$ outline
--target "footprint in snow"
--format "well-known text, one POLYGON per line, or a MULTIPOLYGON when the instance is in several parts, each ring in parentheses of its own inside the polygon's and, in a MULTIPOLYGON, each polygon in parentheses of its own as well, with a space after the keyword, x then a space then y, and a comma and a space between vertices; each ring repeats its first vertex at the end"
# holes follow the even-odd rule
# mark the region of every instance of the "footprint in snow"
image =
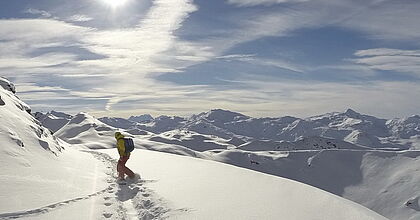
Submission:
POLYGON ((106 218, 108 218, 112 217, 113 214, 111 213, 105 213, 102 215, 106 218))
POLYGON ((407 207, 413 209, 417 211, 420 211, 419 198, 420 197, 417 197, 413 198, 407 201, 405 204, 407 207))

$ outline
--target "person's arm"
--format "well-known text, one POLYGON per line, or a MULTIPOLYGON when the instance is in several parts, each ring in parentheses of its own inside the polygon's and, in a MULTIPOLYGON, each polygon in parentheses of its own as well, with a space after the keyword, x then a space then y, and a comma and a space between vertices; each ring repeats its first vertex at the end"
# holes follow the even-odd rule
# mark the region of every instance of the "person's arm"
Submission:
POLYGON ((123 139, 119 139, 117 142, 117 146, 120 157, 126 156, 125 155, 125 148, 124 141, 123 139))

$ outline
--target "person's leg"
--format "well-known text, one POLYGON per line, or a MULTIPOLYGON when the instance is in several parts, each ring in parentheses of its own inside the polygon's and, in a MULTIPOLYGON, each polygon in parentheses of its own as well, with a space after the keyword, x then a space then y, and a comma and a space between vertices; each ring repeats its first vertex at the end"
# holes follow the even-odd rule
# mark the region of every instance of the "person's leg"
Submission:
POLYGON ((125 164, 129 158, 129 157, 128 155, 126 161, 125 159, 124 168, 124 172, 128 177, 133 178, 134 178, 135 175, 133 171, 127 167, 126 168, 125 164))
POLYGON ((125 156, 121 157, 120 158, 118 161, 117 168, 118 176, 120 179, 124 179, 125 169, 125 164, 127 161, 129 159, 125 156))

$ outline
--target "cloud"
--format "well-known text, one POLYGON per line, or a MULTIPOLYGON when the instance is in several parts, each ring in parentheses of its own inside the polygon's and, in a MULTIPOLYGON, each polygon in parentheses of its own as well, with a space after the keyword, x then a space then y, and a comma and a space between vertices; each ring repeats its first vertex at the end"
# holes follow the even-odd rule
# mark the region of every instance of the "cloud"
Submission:
POLYGON ((31 8, 28 9, 23 12, 26 13, 35 15, 39 15, 44 18, 48 18, 52 17, 51 13, 47 11, 31 8))
POLYGON ((371 38, 385 40, 391 40, 410 41, 419 45, 418 40, 420 37, 420 22, 418 22, 418 18, 420 9, 420 2, 418 1, 400 0, 402 1, 380 1, 372 3, 367 7, 359 9, 359 10, 341 23, 340 26, 364 32, 371 38))
MULTIPOLYGON (((183 21, 189 16, 187 15, 197 9, 189 0, 180 0, 175 2, 158 0, 154 4, 145 17, 135 28, 131 28, 118 30, 102 31, 98 31, 93 33, 83 40, 88 43, 87 48, 96 53, 109 57, 110 64, 115 65, 120 68, 127 66, 134 68, 141 67, 143 73, 160 72, 170 70, 171 68, 156 62, 155 59, 163 59, 160 57, 167 56, 164 52, 173 49, 176 45, 177 39, 173 32, 178 29, 183 21)), ((171 56, 176 54, 170 53, 171 56)))
POLYGON ((393 82, 375 81, 368 83, 355 83, 325 82, 310 80, 303 81, 299 80, 278 80, 271 78, 249 76, 243 78, 242 83, 253 89, 248 92, 243 91, 242 96, 253 94, 256 100, 263 100, 263 103, 249 101, 243 103, 253 103, 251 104, 242 106, 238 103, 234 105, 236 109, 247 109, 253 114, 257 113, 261 116, 292 115, 303 117, 334 111, 342 111, 348 108, 353 108, 361 112, 381 117, 388 118, 407 116, 417 113, 420 107, 420 103, 414 102, 420 92, 420 88, 416 82, 393 82), (381 106, 380 110, 377 106, 381 106))
MULTIPOLYGON (((364 113, 386 118, 409 116, 417 112, 420 107, 420 103, 415 102, 420 91, 420 87, 416 83, 406 82, 374 82, 368 85, 364 84, 347 84, 330 82, 282 80, 265 78, 260 78, 254 80, 243 78, 240 83, 246 85, 247 89, 241 89, 233 87, 217 88, 206 86, 198 88, 181 86, 172 88, 179 88, 178 92, 183 92, 183 95, 168 96, 168 94, 158 94, 142 99, 140 95, 132 99, 122 100, 109 112, 99 111, 95 113, 99 115, 113 114, 123 116, 128 116, 138 113, 151 113, 155 115, 186 115, 216 108, 222 108, 240 112, 257 117, 264 117, 271 116, 275 117, 289 115, 303 117, 334 111, 342 111, 348 108, 352 108, 364 113)), ((178 90, 169 90, 166 92, 171 93, 178 90)))
POLYGON ((265 5, 265 6, 283 3, 294 3, 310 1, 311 0, 227 0, 228 3, 234 5, 241 7, 245 7, 261 5, 265 5))
POLYGON ((356 52, 355 53, 356 56, 364 57, 365 56, 420 56, 420 50, 403 50, 399 49, 381 48, 374 48, 376 49, 372 49, 360 50, 356 52))
MULTIPOLYGON (((157 84, 149 75, 154 73, 165 72, 175 72, 186 65, 203 61, 203 57, 207 56, 206 48, 197 49, 200 45, 181 40, 176 37, 174 32, 181 27, 182 22, 193 12, 198 8, 189 0, 166 1, 158 0, 153 2, 152 6, 142 20, 135 26, 129 28, 102 30, 80 26, 63 21, 48 19, 20 19, 0 20, 0 45, 6 45, 0 48, 0 75, 16 78, 18 86, 22 85, 24 89, 21 95, 31 103, 46 103, 41 99, 44 97, 61 104, 68 99, 70 104, 79 99, 83 102, 93 99, 102 100, 90 105, 90 110, 105 109, 112 111, 114 106, 130 97, 137 97, 145 94, 163 94, 170 96, 164 91, 173 90, 174 96, 180 94, 177 90, 171 89, 173 85, 157 84), (90 53, 98 55, 96 59, 80 59, 80 53, 90 53), (64 90, 50 90, 58 85, 64 90), (30 89, 28 89, 28 83, 32 83, 30 89), (65 49, 70 47, 79 49, 65 49)), ((71 20, 87 20, 87 17, 76 15, 71 20)), ((59 105, 45 105, 62 109, 59 105)))
POLYGON ((80 14, 77 14, 73 15, 67 18, 66 20, 72 22, 84 22, 93 20, 93 18, 86 15, 80 14))
POLYGON ((10 19, 8 20, 0 20, 0 40, 5 41, 14 41, 18 43, 24 43, 28 45, 31 43, 40 43, 47 44, 55 43, 62 44, 66 43, 66 40, 76 39, 83 35, 92 30, 92 29, 84 27, 74 25, 61 21, 50 19, 10 19))
MULTIPOLYGON (((258 7, 246 8, 236 8, 231 14, 224 16, 217 14, 211 16, 224 24, 231 24, 228 28, 213 29, 201 23, 195 23, 206 37, 192 38, 181 34, 190 15, 201 13, 191 0, 177 0, 169 1, 157 0, 134 26, 111 29, 97 29, 82 26, 81 22, 88 21, 89 17, 82 15, 75 15, 69 18, 68 22, 51 19, 20 19, 0 20, 0 74, 16 78, 18 86, 22 85, 22 98, 39 109, 51 108, 71 112, 85 110, 100 115, 116 115, 125 116, 138 113, 167 114, 186 114, 216 108, 225 108, 258 116, 277 116, 282 113, 304 116, 352 107, 364 112, 392 116, 415 112, 420 106, 412 104, 419 92, 416 83, 400 82, 362 82, 358 84, 330 83, 313 80, 289 80, 264 76, 245 76, 239 73, 229 86, 219 85, 182 86, 158 81, 153 77, 163 72, 174 73, 182 71, 189 67, 216 60, 245 62, 255 67, 264 66, 287 69, 297 72, 308 72, 307 67, 282 59, 260 57, 256 54, 243 54, 229 51, 248 42, 269 37, 292 36, 296 30, 329 26, 343 27, 362 32, 368 36, 384 39, 415 39, 417 32, 414 16, 416 5, 403 17, 403 4, 395 3, 395 12, 386 1, 369 1, 365 4, 355 1, 330 1, 324 0, 302 1, 240 1, 231 0, 227 2, 239 6, 251 6, 287 3, 288 7, 272 6, 262 13, 258 7), (402 15, 394 18, 393 25, 401 26, 405 20, 410 20, 407 27, 397 27, 395 31, 386 24, 391 18, 380 19, 374 17, 387 14, 402 15), (93 59, 80 59, 82 53, 91 53, 99 56, 93 59), (81 49, 76 51, 61 49, 69 46, 81 49), (385 103, 385 107, 379 111, 374 109, 385 103)), ((413 74, 418 67, 417 50, 378 49, 358 51, 353 64, 324 66, 318 68, 362 72, 367 75, 374 74, 376 70, 397 69, 413 74), (391 68, 386 62, 392 63, 391 68)), ((189 20, 188 24, 194 24, 195 20, 189 20)))
MULTIPOLYGON (((63 52, 58 49, 43 53, 37 53, 38 50, 48 48, 56 48, 72 46, 72 45, 79 46, 82 44, 81 38, 93 31, 93 29, 74 25, 61 21, 49 19, 10 19, 8 20, 0 20, 0 74, 12 76, 18 76, 23 77, 36 74, 47 75, 52 75, 65 72, 70 73, 69 68, 71 68, 76 72, 81 72, 80 65, 77 63, 79 54, 63 52)), ((37 81, 36 77, 32 80, 37 81)))
POLYGON ((374 48, 376 49, 359 50, 354 54, 360 58, 352 59, 352 61, 356 63, 365 65, 371 69, 378 70, 394 71, 402 73, 407 73, 414 76, 420 77, 420 50, 406 50, 383 48, 374 48))
POLYGON ((255 65, 266 67, 268 66, 289 70, 294 72, 301 73, 303 72, 302 68, 297 66, 296 64, 292 64, 291 62, 283 60, 276 59, 262 58, 257 57, 255 54, 231 54, 227 55, 219 56, 216 58, 231 61, 238 61, 245 62, 250 64, 255 65))
MULTIPOLYGON (((416 1, 407 1, 369 0, 361 2, 357 1, 339 0, 334 1, 326 0, 296 1, 244 0, 229 0, 228 3, 235 4, 239 6, 248 6, 268 3, 285 2, 289 3, 287 7, 283 7, 277 6, 264 9, 264 14, 259 7, 254 8, 238 9, 226 16, 224 22, 231 25, 222 30, 214 30, 216 35, 209 38, 204 38, 197 41, 204 45, 211 47, 216 56, 220 56, 230 49, 242 44, 269 37, 281 37, 293 35, 296 31, 304 29, 314 29, 324 27, 330 27, 343 28, 357 32, 370 39, 411 41, 411 43, 417 44, 420 37, 420 22, 417 22, 420 9, 420 2, 416 1)), ((212 34, 212 29, 204 28, 197 31, 199 32, 204 31, 212 34)))

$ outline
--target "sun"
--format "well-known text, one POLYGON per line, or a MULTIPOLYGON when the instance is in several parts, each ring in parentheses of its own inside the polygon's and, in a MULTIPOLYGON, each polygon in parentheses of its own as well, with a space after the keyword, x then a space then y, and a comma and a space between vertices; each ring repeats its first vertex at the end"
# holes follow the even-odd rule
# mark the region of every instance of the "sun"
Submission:
POLYGON ((127 3, 128 0, 102 0, 103 2, 112 8, 116 8, 122 6, 127 3))

